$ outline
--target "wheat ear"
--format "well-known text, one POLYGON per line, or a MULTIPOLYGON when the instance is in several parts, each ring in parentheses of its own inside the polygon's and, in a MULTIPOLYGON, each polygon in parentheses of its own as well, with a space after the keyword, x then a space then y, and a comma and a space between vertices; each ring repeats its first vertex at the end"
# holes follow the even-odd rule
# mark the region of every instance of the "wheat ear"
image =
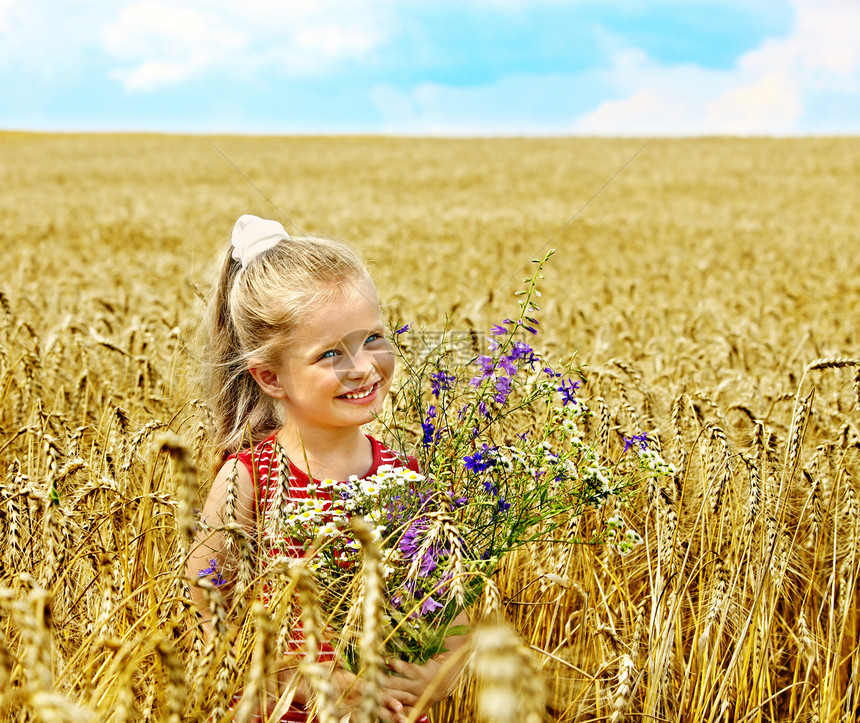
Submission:
POLYGON ((371 723, 381 703, 382 685, 382 609, 383 605, 381 564, 379 550, 372 539, 370 525, 361 518, 354 518, 350 524, 362 547, 363 555, 362 577, 363 581, 363 628, 360 643, 362 666, 361 676, 364 682, 362 701, 356 714, 356 723, 371 723))
POLYGON ((0 709, 1 711, 6 701, 6 692, 14 668, 17 663, 16 659, 7 646, 4 635, 0 631, 0 709))
POLYGON ((299 667, 300 673, 308 680, 315 697, 316 716, 320 723, 337 723, 336 706, 337 695, 325 667, 318 661, 319 645, 322 633, 322 624, 318 604, 318 590, 315 582, 304 564, 298 564, 293 572, 300 605, 305 646, 305 656, 299 667))
POLYGON ((181 723, 183 713, 187 696, 185 670, 181 660, 177 655, 174 646, 165 638, 160 638, 155 647, 167 676, 168 683, 165 704, 166 721, 162 715, 163 723, 181 723))
POLYGON ((225 647, 232 648, 228 639, 229 627, 228 629, 226 604, 223 596, 208 578, 202 577, 193 582, 203 591, 207 601, 212 621, 212 625, 192 686, 193 694, 192 707, 200 700, 206 687, 207 680, 211 675, 219 650, 225 647))
POLYGON ((252 605, 252 613, 254 617, 256 630, 256 637, 248 679, 242 698, 236 712, 234 719, 235 723, 248 723, 254 713, 254 709, 258 706, 260 711, 265 711, 267 706, 267 687, 266 682, 271 663, 273 648, 273 628, 271 619, 263 603, 258 600, 252 605))
POLYGON ((732 476, 731 461, 731 452, 728 439, 724 431, 717 424, 711 424, 708 429, 711 450, 709 468, 709 475, 711 510, 713 514, 717 513, 722 503, 726 488, 732 476))
POLYGON ((159 444, 161 451, 168 453, 174 461, 178 469, 179 474, 177 523, 183 547, 183 554, 188 551, 196 531, 196 526, 194 509, 197 496, 197 469, 190 451, 175 434, 165 434, 160 437, 159 444))
POLYGON ((544 708, 544 695, 543 684, 531 654, 523 645, 513 629, 506 622, 488 622, 479 626, 474 633, 474 669, 479 681, 478 710, 480 720, 495 723, 539 723, 543 720, 544 708))
POLYGON ((814 392, 814 387, 805 398, 797 401, 793 412, 789 442, 786 450, 785 465, 783 473, 783 485, 788 485, 794 474, 799 459, 801 446, 811 409, 814 392))

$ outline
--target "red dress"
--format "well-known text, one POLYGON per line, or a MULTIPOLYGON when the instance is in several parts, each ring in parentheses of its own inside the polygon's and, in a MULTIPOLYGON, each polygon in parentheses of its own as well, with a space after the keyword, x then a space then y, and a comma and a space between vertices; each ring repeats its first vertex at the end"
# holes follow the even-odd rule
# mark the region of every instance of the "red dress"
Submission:
MULTIPOLYGON (((273 511, 275 495, 279 480, 277 455, 275 451, 275 434, 253 447, 230 457, 228 461, 234 457, 244 464, 257 486, 260 507, 264 512, 264 525, 273 511)), ((371 467, 361 478, 366 478, 376 474, 380 466, 387 465, 397 468, 407 467, 414 471, 418 471, 417 461, 413 458, 398 454, 368 435, 373 450, 373 461, 371 467)), ((309 481, 307 474, 289 462, 289 490, 284 504, 294 501, 309 499, 311 496, 307 489, 309 481)), ((285 555, 301 558, 305 551, 298 542, 291 539, 281 542, 288 542, 264 550, 264 558, 285 555)), ((281 723, 311 723, 307 713, 299 704, 295 704, 281 719, 281 723)), ((334 659, 334 650, 328 641, 321 640, 318 659, 322 663, 331 663, 334 659)), ((297 651, 304 644, 301 629, 297 624, 289 642, 290 653, 297 651)), ((261 598, 267 605, 271 591, 264 588, 261 598)), ((419 721, 426 720, 424 716, 419 721)))

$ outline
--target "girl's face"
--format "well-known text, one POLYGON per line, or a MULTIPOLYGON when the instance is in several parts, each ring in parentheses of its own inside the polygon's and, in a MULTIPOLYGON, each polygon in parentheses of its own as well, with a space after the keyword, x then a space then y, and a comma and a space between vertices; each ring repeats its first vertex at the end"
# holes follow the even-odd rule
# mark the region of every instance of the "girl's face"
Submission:
POLYGON ((385 336, 376 291, 366 279, 351 283, 340 293, 311 310, 295 331, 275 367, 269 371, 277 378, 276 398, 280 399, 290 424, 309 432, 357 427, 370 421, 381 409, 390 386, 394 367, 394 356, 385 336))

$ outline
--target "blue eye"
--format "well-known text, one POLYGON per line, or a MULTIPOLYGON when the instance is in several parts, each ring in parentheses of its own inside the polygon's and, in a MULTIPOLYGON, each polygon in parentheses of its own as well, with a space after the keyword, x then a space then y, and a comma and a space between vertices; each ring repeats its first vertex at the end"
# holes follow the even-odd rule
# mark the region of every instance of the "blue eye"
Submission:
POLYGON ((380 334, 372 334, 366 339, 365 343, 370 343, 378 340, 382 337, 381 336, 380 334))
POLYGON ((324 359, 331 358, 337 354, 338 353, 336 350, 332 349, 328 350, 321 355, 319 359, 324 359))

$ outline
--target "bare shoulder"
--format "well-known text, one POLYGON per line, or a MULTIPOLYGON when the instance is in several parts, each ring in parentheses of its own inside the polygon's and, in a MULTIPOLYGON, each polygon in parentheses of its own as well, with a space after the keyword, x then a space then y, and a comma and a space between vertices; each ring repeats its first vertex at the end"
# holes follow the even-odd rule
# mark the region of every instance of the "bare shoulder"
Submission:
POLYGON ((250 471, 238 458, 232 458, 223 464, 215 476, 206 501, 201 512, 202 519, 212 525, 222 524, 229 505, 233 505, 236 522, 246 525, 253 524, 254 518, 254 484, 250 471))

